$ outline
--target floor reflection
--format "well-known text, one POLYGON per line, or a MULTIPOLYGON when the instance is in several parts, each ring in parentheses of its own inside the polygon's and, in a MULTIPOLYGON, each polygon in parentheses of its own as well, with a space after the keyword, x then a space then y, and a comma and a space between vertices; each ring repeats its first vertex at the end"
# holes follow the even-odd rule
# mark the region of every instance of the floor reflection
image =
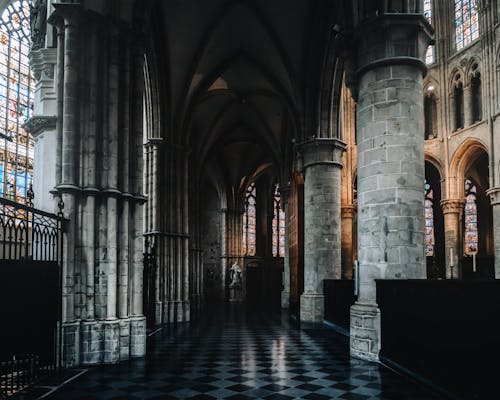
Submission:
POLYGON ((212 311, 206 310, 198 321, 190 324, 166 327, 153 335, 148 343, 149 354, 147 358, 114 365, 95 368, 66 385, 48 399, 67 400, 71 399, 100 400, 108 399, 151 400, 190 399, 263 399, 269 400, 304 399, 351 399, 356 400, 373 399, 397 399, 424 400, 439 399, 425 389, 381 366, 349 358, 348 339, 327 328, 301 330, 289 323, 285 314, 269 314, 248 310, 242 304, 229 304, 212 311))

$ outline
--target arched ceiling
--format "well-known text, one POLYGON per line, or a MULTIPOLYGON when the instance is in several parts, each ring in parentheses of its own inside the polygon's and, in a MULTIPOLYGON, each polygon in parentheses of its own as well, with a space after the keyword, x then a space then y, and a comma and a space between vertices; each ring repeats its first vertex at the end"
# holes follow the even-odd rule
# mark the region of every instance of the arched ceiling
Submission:
POLYGON ((213 0, 195 1, 169 0, 156 2, 152 10, 157 31, 155 50, 163 65, 158 65, 157 74, 163 85, 165 102, 169 104, 165 136, 190 148, 200 170, 214 161, 220 164, 230 186, 237 187, 242 178, 250 176, 263 164, 272 163, 280 169, 292 147, 292 139, 298 140, 303 133, 311 81, 320 81, 319 74, 329 36, 328 30, 335 7, 330 0, 213 0))

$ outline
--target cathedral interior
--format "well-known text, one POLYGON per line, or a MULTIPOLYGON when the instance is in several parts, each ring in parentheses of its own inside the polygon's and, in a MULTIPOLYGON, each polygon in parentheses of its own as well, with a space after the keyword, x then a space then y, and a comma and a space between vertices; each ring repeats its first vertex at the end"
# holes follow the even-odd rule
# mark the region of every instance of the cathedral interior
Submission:
POLYGON ((0 399, 152 399, 367 399, 498 399, 494 364, 500 357, 497 335, 500 327, 500 147, 500 3, 495 0, 0 0, 0 399))

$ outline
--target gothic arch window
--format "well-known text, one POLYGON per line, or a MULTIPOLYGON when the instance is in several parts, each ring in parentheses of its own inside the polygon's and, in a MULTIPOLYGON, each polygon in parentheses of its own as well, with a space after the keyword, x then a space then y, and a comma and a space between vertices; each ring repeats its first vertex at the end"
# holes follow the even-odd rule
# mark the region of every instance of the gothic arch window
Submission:
POLYGON ((481 87, 481 78, 480 74, 478 70, 478 65, 474 64, 472 68, 473 70, 471 81, 471 92, 472 100, 471 98, 472 110, 472 122, 482 121, 482 110, 481 87))
POLYGON ((437 101, 435 96, 433 92, 434 88, 431 84, 427 89, 424 99, 425 138, 426 139, 431 139, 437 137, 437 101))
POLYGON ((456 46, 457 50, 460 50, 479 38, 479 29, 478 6, 479 0, 455 0, 455 30, 456 46))
POLYGON ((256 190, 255 183, 252 183, 248 186, 245 198, 245 209, 243 217, 243 247, 244 251, 247 256, 251 256, 255 255, 256 251, 256 190))
POLYGON ((425 198, 424 202, 425 218, 425 252, 427 257, 431 257, 434 256, 435 239, 434 228, 434 215, 433 202, 434 200, 433 195, 433 191, 430 184, 425 180, 425 198))
POLYGON ((285 214, 281 207, 281 202, 279 189, 279 185, 276 185, 274 196, 274 200, 272 228, 272 249, 273 257, 284 257, 285 253, 285 214))
MULTIPOLYGON (((424 15, 430 24, 432 24, 432 0, 424 0, 423 3, 424 15)), ((434 45, 429 45, 427 49, 426 54, 425 60, 427 65, 434 63, 435 59, 434 52, 434 45)))
POLYGON ((33 111, 34 91, 34 81, 29 66, 29 53, 31 44, 30 27, 30 5, 28 1, 14 1, 1 13, 0 30, 0 196, 19 202, 25 202, 28 188, 31 183, 33 174, 33 152, 34 142, 32 136, 21 127, 32 115, 33 111))
POLYGON ((465 223, 464 236, 464 247, 466 255, 472 255, 477 253, 478 249, 478 224, 477 201, 477 189, 470 179, 465 180, 465 194, 466 194, 464 210, 464 219, 465 223))
POLYGON ((463 85, 460 80, 460 76, 458 73, 455 77, 454 89, 453 93, 454 107, 454 114, 455 130, 463 129, 464 125, 464 108, 463 89, 463 85))

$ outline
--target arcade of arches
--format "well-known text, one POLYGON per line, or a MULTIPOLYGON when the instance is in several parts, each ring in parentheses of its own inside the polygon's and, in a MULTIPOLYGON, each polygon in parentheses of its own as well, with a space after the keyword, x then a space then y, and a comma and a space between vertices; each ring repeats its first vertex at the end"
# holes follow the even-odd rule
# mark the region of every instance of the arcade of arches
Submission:
POLYGON ((68 225, 65 232, 63 268, 63 362, 68 366, 110 363, 145 354, 147 327, 193 320, 205 304, 229 299, 285 308, 303 323, 321 323, 324 318, 324 279, 352 280, 355 261, 359 263, 359 294, 351 310, 351 355, 377 361, 380 347, 380 311, 377 304, 375 279, 447 279, 500 276, 500 171, 498 167, 500 94, 499 3, 485 0, 479 9, 474 1, 396 1, 220 0, 193 2, 144 0, 36 2, 35 6, 30 60, 36 82, 34 114, 24 126, 35 139, 35 207, 53 212, 62 198, 68 225), (241 288, 230 287, 230 267, 236 263, 241 268, 241 288), (155 260, 145 275, 144 253, 155 260))

